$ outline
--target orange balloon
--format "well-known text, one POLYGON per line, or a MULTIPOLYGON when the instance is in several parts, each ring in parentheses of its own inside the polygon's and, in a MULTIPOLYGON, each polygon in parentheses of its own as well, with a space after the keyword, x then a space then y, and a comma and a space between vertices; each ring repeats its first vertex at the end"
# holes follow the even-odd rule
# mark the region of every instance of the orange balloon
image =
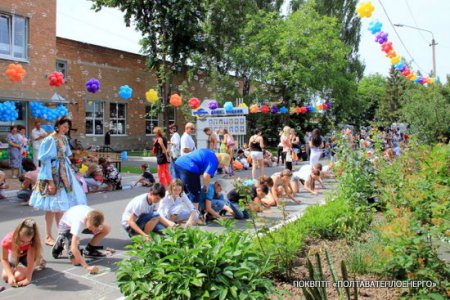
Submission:
POLYGON ((10 81, 15 82, 21 82, 26 74, 26 72, 20 64, 10 64, 5 72, 5 73, 9 78, 10 81))
POLYGON ((182 105, 182 101, 181 97, 177 94, 173 94, 170 98, 170 101, 169 101, 172 106, 177 107, 182 105))
POLYGON ((250 113, 258 113, 259 111, 259 109, 258 104, 252 104, 250 107, 250 113))

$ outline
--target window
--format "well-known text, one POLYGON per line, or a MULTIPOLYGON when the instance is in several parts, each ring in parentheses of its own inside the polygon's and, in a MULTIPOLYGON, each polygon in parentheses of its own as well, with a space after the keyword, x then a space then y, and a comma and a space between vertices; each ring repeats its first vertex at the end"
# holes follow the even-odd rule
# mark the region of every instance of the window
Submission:
POLYGON ((111 134, 114 135, 125 135, 126 133, 126 104, 120 103, 110 103, 110 126, 111 134))
POLYGON ((56 69, 57 71, 62 73, 64 76, 65 82, 67 79, 67 61, 61 60, 56 60, 56 69))
POLYGON ((91 135, 104 135, 104 102, 98 101, 87 101, 86 104, 85 114, 86 120, 86 134, 91 135))
POLYGON ((153 134, 153 128, 157 126, 158 126, 158 117, 156 113, 153 111, 152 113, 152 106, 145 106, 145 131, 146 135, 153 134))
POLYGON ((167 106, 168 112, 169 125, 171 124, 175 124, 176 122, 175 123, 176 117, 175 112, 175 108, 171 106, 169 106, 168 108, 167 106))
POLYGON ((0 57, 5 58, 9 58, 25 60, 28 58, 27 48, 28 40, 28 22, 26 18, 14 15, 10 15, 2 13, 0 13, 0 57))

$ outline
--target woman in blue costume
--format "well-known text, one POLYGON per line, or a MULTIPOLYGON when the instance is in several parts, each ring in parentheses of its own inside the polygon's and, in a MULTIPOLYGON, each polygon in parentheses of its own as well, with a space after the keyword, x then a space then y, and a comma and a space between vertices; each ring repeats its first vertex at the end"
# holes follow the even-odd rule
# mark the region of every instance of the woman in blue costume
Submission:
POLYGON ((38 159, 42 162, 37 184, 30 199, 30 205, 37 209, 45 211, 45 221, 46 225, 45 230, 45 243, 52 246, 55 242, 52 236, 53 217, 56 221, 57 226, 61 218, 68 209, 73 206, 87 203, 86 196, 79 182, 77 181, 75 172, 73 171, 69 157, 72 155, 66 135, 70 130, 72 123, 70 119, 64 116, 57 119, 55 123, 55 132, 44 139, 39 149, 39 155, 38 159))

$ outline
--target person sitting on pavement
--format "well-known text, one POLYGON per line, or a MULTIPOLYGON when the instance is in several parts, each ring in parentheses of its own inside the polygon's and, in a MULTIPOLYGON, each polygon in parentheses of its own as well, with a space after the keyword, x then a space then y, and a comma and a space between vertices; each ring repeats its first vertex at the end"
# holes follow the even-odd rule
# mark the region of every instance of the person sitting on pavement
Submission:
POLYGON ((141 167, 142 172, 143 172, 141 176, 136 182, 133 186, 133 187, 137 185, 137 184, 141 184, 142 186, 147 187, 151 186, 155 181, 154 176, 148 171, 147 170, 147 164, 142 164, 141 167))
POLYGON ((121 175, 117 168, 105 158, 99 158, 99 164, 102 168, 103 171, 104 181, 108 186, 108 190, 120 190, 122 189, 121 178, 122 180, 121 175))
POLYGON ((31 282, 34 270, 45 267, 45 260, 43 260, 41 255, 42 251, 41 241, 37 224, 33 219, 28 218, 22 220, 17 226, 14 231, 9 232, 1 241, 2 249, 2 265, 3 269, 2 274, 2 279, 13 287, 21 287, 29 285, 31 282))
POLYGON ((7 198, 4 192, 4 190, 8 189, 9 187, 7 183, 6 182, 6 176, 5 172, 4 172, 0 170, 0 201, 1 199, 5 199, 7 198))
POLYGON ((96 192, 100 190, 104 181, 103 169, 95 161, 94 163, 94 158, 89 157, 84 159, 83 158, 83 163, 88 166, 88 168, 83 175, 85 181, 87 185, 90 192, 96 192))
POLYGON ((267 197, 262 201, 264 205, 269 206, 280 206, 281 202, 279 197, 284 196, 294 201, 297 205, 301 203, 301 201, 294 199, 294 192, 291 186, 290 181, 292 176, 292 172, 288 169, 286 169, 281 172, 274 173, 271 177, 273 181, 273 185, 271 189, 270 197, 267 197))
POLYGON ((187 221, 186 227, 191 226, 196 224, 199 216, 199 213, 187 196, 183 189, 183 185, 182 181, 178 179, 174 179, 169 186, 165 196, 161 201, 158 210, 161 219, 166 219, 169 226, 174 226, 173 222, 174 223, 179 224, 187 221))
POLYGON ((158 206, 161 199, 164 198, 166 190, 160 183, 155 183, 150 187, 149 192, 135 197, 128 203, 122 215, 122 220, 121 222, 123 227, 130 237, 137 235, 141 235, 148 241, 152 240, 150 236, 150 232, 155 232, 160 233, 164 228, 169 226, 171 224, 162 224, 158 210, 158 206))
POLYGON ((202 204, 204 209, 206 213, 205 221, 221 218, 222 215, 226 215, 226 213, 230 213, 234 218, 239 219, 243 219, 248 214, 240 210, 238 204, 230 202, 225 196, 222 192, 222 185, 217 181, 209 185, 208 192, 203 194, 203 198, 202 204))
POLYGON ((23 178, 20 191, 18 191, 17 196, 18 198, 22 200, 27 201, 30 199, 32 192, 33 188, 35 185, 37 181, 40 170, 40 168, 37 168, 32 160, 28 158, 24 158, 22 161, 22 167, 25 173, 21 178, 23 178))
POLYGON ((297 193, 299 192, 299 185, 299 180, 305 190, 315 195, 318 193, 315 190, 315 182, 316 180, 320 182, 325 189, 320 177, 320 172, 316 163, 312 168, 311 165, 305 165, 298 171, 293 173, 291 185, 294 192, 297 193))
POLYGON ((267 167, 271 167, 276 165, 276 159, 270 151, 266 150, 264 150, 263 153, 264 165, 267 167))
POLYGON ((248 170, 250 166, 248 162, 248 160, 244 153, 245 152, 241 149, 240 148, 237 152, 237 154, 236 161, 242 164, 244 170, 248 170))
POLYGON ((206 194, 208 191, 209 185, 217 170, 220 167, 228 166, 230 163, 230 156, 225 153, 215 153, 209 149, 199 149, 182 156, 177 159, 174 165, 175 176, 184 183, 184 189, 189 198, 197 209, 200 200, 201 184, 201 177, 203 177, 203 183, 206 188, 206 194))
POLYGON ((100 242, 110 233, 111 228, 108 224, 104 223, 104 214, 100 211, 94 209, 86 205, 75 205, 65 212, 59 223, 59 235, 52 249, 52 255, 55 259, 59 257, 63 251, 65 246, 69 250, 68 255, 73 265, 80 265, 92 274, 98 273, 99 269, 96 265, 89 266, 83 256, 79 248, 79 243, 81 234, 92 234, 93 238, 88 243, 83 252, 85 257, 103 257, 106 255, 99 250, 103 249, 103 246, 99 246, 100 242))

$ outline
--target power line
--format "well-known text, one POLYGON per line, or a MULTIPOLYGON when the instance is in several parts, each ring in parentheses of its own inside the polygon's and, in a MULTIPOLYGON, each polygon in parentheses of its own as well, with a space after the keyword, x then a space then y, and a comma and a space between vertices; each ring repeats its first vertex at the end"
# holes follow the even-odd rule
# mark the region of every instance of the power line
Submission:
POLYGON ((405 50, 409 56, 411 60, 411 62, 413 62, 422 73, 422 74, 426 74, 425 73, 423 70, 417 63, 414 59, 404 43, 392 22, 381 0, 378 0, 388 20, 401 43, 405 50))
MULTIPOLYGON (((416 27, 420 27, 419 26, 413 14, 409 4, 408 0, 405 0, 405 3, 408 9, 409 13, 410 14, 414 24, 415 24, 416 27)), ((422 38, 427 44, 428 42, 421 31, 419 30, 418 32, 422 38)))

